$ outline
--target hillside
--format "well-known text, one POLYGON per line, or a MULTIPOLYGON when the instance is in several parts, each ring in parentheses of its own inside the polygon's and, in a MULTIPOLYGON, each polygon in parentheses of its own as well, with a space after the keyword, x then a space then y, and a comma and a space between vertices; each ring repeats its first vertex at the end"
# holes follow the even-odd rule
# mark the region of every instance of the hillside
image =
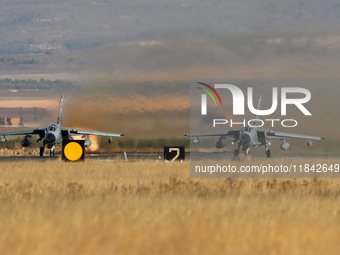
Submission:
POLYGON ((288 28, 321 27, 336 27, 339 23, 339 10, 340 6, 336 0, 318 1, 295 1, 291 2, 270 0, 242 1, 229 0, 225 1, 189 0, 160 1, 150 0, 138 1, 134 0, 124 1, 102 0, 63 0, 59 1, 45 0, 10 0, 0 2, 0 54, 4 55, 28 53, 39 53, 52 51, 89 49, 105 45, 141 40, 151 40, 187 36, 199 38, 206 37, 212 38, 217 36, 248 31, 288 28))

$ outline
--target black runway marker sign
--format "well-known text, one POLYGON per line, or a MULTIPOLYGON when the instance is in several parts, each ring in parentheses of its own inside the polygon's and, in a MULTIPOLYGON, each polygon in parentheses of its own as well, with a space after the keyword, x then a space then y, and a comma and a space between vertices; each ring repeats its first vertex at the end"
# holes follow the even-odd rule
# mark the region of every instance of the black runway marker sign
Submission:
POLYGON ((185 147, 183 146, 164 146, 164 160, 169 161, 177 161, 175 160, 183 161, 185 158, 185 147))

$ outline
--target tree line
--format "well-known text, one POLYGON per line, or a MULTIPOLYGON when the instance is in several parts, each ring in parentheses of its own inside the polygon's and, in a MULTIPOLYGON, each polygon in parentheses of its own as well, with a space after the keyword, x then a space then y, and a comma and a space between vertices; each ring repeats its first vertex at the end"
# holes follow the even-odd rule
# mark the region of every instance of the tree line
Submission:
POLYGON ((54 88, 62 86, 69 86, 73 85, 72 82, 64 80, 58 80, 54 81, 42 79, 38 80, 34 80, 30 79, 26 80, 11 79, 5 78, 7 79, 0 79, 0 90, 51 90, 54 88))

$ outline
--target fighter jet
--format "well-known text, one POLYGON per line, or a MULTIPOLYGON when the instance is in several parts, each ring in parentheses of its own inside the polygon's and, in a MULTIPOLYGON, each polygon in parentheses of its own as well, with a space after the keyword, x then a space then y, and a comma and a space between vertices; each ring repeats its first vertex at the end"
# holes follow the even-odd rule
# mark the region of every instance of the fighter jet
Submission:
POLYGON ((37 129, 17 131, 0 133, 1 139, 1 144, 7 141, 6 136, 13 135, 24 135, 25 137, 22 143, 22 147, 28 147, 30 144, 30 140, 27 138, 31 138, 33 134, 39 136, 37 142, 43 140, 43 145, 40 149, 40 156, 43 156, 44 151, 46 145, 50 152, 50 156, 55 156, 55 145, 63 144, 62 143, 63 140, 72 140, 74 135, 75 136, 81 135, 85 140, 85 147, 89 147, 92 143, 88 136, 89 135, 94 135, 105 136, 109 137, 108 142, 111 143, 113 142, 113 137, 118 137, 125 136, 124 134, 112 133, 84 130, 76 129, 72 128, 62 127, 63 109, 64 99, 64 95, 62 95, 60 105, 59 116, 56 123, 49 124, 47 128, 46 127, 37 129))
MULTIPOLYGON (((194 144, 198 144, 200 142, 198 137, 207 136, 219 136, 219 140, 218 140, 215 145, 218 149, 225 147, 226 143, 222 140, 228 137, 233 137, 234 139, 231 144, 235 144, 238 140, 238 148, 234 152, 235 157, 240 154, 240 150, 241 146, 243 150, 247 156, 249 154, 252 147, 259 147, 263 145, 265 146, 265 153, 267 157, 271 157, 271 152, 268 147, 270 144, 270 139, 279 139, 284 141, 280 144, 280 148, 283 150, 289 149, 290 145, 287 141, 287 138, 295 138, 310 139, 307 143, 308 147, 313 145, 313 140, 317 140, 326 139, 323 137, 312 136, 306 135, 294 134, 263 129, 259 129, 256 125, 256 120, 258 120, 260 116, 256 116, 253 125, 249 126, 248 124, 241 129, 237 129, 226 131, 209 132, 203 133, 185 134, 185 136, 190 137, 195 137, 193 141, 194 144)), ((261 95, 258 100, 258 104, 257 109, 260 110, 262 99, 261 95)))

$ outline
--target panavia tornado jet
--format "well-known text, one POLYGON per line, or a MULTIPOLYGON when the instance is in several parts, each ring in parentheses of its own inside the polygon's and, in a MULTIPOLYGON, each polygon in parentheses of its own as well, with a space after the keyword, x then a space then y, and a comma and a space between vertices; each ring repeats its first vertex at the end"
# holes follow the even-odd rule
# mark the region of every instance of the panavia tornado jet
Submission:
POLYGON ((1 139, 1 144, 7 141, 6 136, 13 135, 24 135, 25 137, 22 143, 22 147, 27 147, 31 144, 29 139, 34 135, 38 135, 39 137, 36 142, 43 141, 43 145, 40 149, 40 156, 43 156, 44 151, 46 145, 50 152, 50 156, 55 156, 55 145, 63 144, 62 143, 63 140, 72 140, 73 136, 77 136, 81 135, 85 140, 85 147, 89 147, 92 143, 88 136, 89 135, 94 135, 105 136, 109 137, 108 142, 111 143, 113 142, 113 137, 119 137, 124 136, 124 134, 112 133, 84 130, 76 129, 72 128, 62 127, 63 107, 64 99, 64 95, 62 95, 61 99, 59 115, 56 125, 54 122, 47 127, 35 129, 9 132, 0 133, 1 139))
MULTIPOLYGON (((247 156, 250 152, 251 147, 259 147, 264 145, 265 149, 266 156, 269 157, 271 156, 271 152, 268 147, 270 144, 270 139, 278 139, 284 141, 280 144, 280 148, 283 150, 289 149, 290 145, 287 141, 287 138, 297 138, 308 139, 307 146, 313 146, 313 140, 317 140, 326 139, 323 137, 312 136, 306 135, 294 134, 290 133, 280 132, 264 129, 260 129, 257 127, 252 127, 256 126, 256 122, 259 118, 257 115, 254 122, 252 126, 246 125, 241 129, 236 129, 227 131, 207 132, 203 133, 185 134, 185 136, 190 137, 195 137, 193 141, 194 144, 198 144, 200 142, 198 137, 209 136, 216 136, 220 138, 215 145, 218 149, 225 147, 226 143, 222 140, 227 138, 225 137, 231 137, 235 139, 231 144, 238 142, 238 148, 234 152, 235 157, 240 154, 240 149, 245 152, 247 156)), ((261 105, 262 99, 261 95, 258 100, 258 104, 257 109, 259 110, 261 105)))

